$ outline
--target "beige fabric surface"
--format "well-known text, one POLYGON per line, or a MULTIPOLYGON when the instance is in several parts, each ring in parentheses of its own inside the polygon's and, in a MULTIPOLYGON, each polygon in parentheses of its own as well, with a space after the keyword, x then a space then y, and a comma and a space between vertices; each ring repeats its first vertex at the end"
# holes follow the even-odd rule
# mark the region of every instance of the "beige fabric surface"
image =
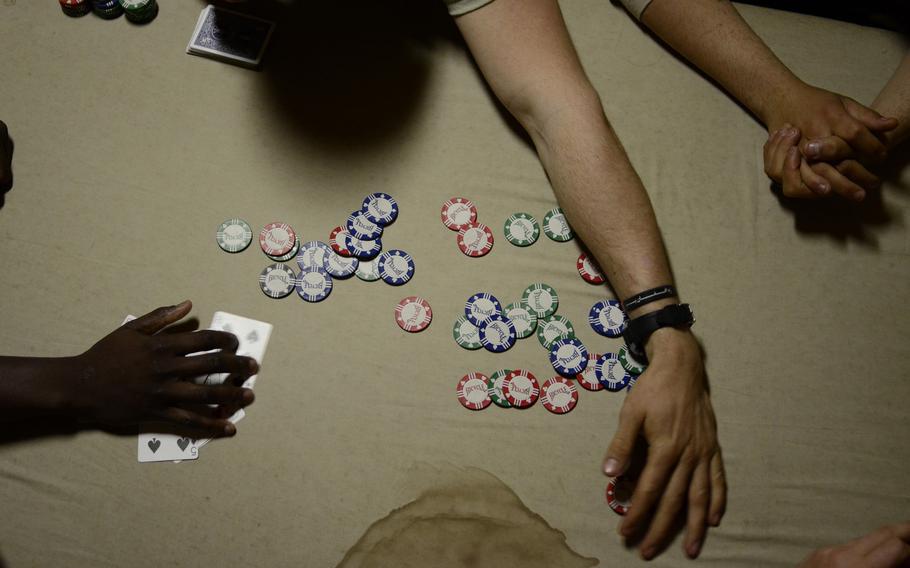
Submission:
MULTIPOLYGON (((579 245, 546 240, 519 250, 501 236, 504 218, 521 209, 540 217, 557 204, 534 154, 505 123, 469 59, 444 25, 445 7, 408 14, 371 7, 286 6, 262 73, 183 54, 202 3, 162 0, 160 17, 147 27, 62 15, 54 2, 0 2, 0 112, 16 140, 16 184, 0 214, 0 353, 55 356, 79 353, 120 323, 124 315, 191 298, 203 326, 218 309, 272 322, 275 327, 256 396, 236 439, 208 444, 195 463, 138 464, 135 438, 94 433, 0 448, 0 548, 10 566, 336 566, 377 520, 388 527, 430 503, 455 510, 449 468, 472 467, 483 479, 458 474, 470 499, 463 515, 498 528, 505 521, 478 505, 477 492, 489 491, 530 527, 563 531, 569 548, 608 567, 641 564, 615 536, 617 517, 605 506, 600 460, 615 426, 623 395, 582 392, 577 410, 563 417, 543 410, 469 412, 456 403, 455 383, 467 371, 523 366, 543 377, 551 375, 545 352, 530 338, 503 355, 464 351, 452 341, 451 326, 467 295, 485 289, 510 302, 531 282, 546 281, 560 292, 560 312, 574 322, 581 339, 598 352, 619 345, 597 337, 585 322, 588 309, 605 292, 582 281, 574 269, 579 245), (401 203, 401 218, 386 232, 385 245, 407 249, 417 261, 416 277, 403 289, 358 280, 339 282, 327 302, 271 301, 258 290, 256 276, 267 261, 254 247, 239 255, 224 254, 214 243, 214 229, 225 217, 242 216, 256 228, 278 218, 294 224, 305 240, 322 239, 371 191, 388 191, 401 203), (439 205, 454 194, 472 198, 498 238, 490 256, 468 260, 439 220, 439 205), (431 301, 436 318, 426 333, 408 335, 394 326, 393 307, 401 297, 416 294, 431 301)), ((582 58, 615 127, 651 194, 684 299, 693 305, 705 350, 730 485, 729 510, 720 529, 711 531, 699 565, 738 567, 792 566, 812 548, 849 539, 910 512, 908 260, 907 172, 864 207, 785 206, 769 191, 759 152, 766 134, 742 109, 641 31, 623 9, 601 0, 573 0, 562 5, 582 58)), ((890 32, 744 6, 743 15, 794 70, 809 81, 869 102, 897 65, 905 46, 890 32)), ((410 547, 388 547, 396 551, 441 550, 446 554, 400 565, 468 565, 472 550, 448 550, 448 524, 430 525, 410 547)), ((678 540, 654 566, 684 566, 678 540)), ((515 553, 515 565, 538 566, 541 561, 515 553)))

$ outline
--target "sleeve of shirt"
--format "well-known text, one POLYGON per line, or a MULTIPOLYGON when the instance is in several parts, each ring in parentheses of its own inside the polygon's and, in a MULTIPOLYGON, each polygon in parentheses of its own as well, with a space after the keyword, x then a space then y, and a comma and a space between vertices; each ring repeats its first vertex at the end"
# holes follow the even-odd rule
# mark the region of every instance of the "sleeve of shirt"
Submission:
POLYGON ((480 8, 492 2, 494 0, 445 0, 450 14, 452 17, 459 16, 480 8))
POLYGON ((651 0, 620 0, 625 7, 636 19, 640 19, 642 14, 646 7, 650 4, 651 0))

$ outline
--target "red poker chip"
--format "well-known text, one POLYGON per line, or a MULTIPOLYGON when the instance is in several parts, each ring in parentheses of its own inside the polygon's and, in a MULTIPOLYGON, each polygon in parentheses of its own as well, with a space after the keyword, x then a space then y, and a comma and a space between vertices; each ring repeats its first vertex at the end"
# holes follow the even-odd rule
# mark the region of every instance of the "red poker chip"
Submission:
POLYGON ((457 393, 459 402, 466 408, 473 410, 482 410, 488 407, 492 402, 488 389, 489 378, 480 373, 469 373, 460 380, 457 386, 457 393))
POLYGON ((579 385, 590 391, 599 391, 604 389, 604 386, 597 380, 595 372, 596 362, 602 355, 589 352, 588 357, 588 364, 584 371, 576 375, 576 379, 579 385))
POLYGON ((296 242, 296 235, 294 230, 288 224, 280 222, 274 222, 266 225, 261 231, 259 237, 260 246, 265 254, 278 257, 283 256, 292 250, 296 242))
POLYGON ((494 242, 494 238, 492 230, 482 223, 472 223, 461 229, 457 237, 457 243, 460 250, 466 255, 472 257, 481 257, 487 254, 492 249, 494 242))
POLYGON ((539 385, 534 375, 529 371, 518 369, 511 372, 507 375, 503 382, 502 391, 507 400, 513 407, 520 408, 528 408, 534 405, 538 399, 540 394, 539 385))
POLYGON ((467 226, 476 222, 477 216, 477 209, 473 202, 468 199, 460 197, 452 197, 443 204, 441 211, 441 219, 445 226, 451 230, 458 231, 467 226))
POLYGON ((417 333, 424 330, 431 324, 433 314, 431 307, 425 299, 417 296, 410 296, 401 300, 397 305, 395 309, 395 316, 398 326, 405 331, 417 333))
POLYGON ((342 226, 338 226, 332 230, 329 237, 329 245, 338 255, 345 257, 351 257, 352 253, 339 242, 339 237, 343 234, 347 235, 349 234, 342 226))
POLYGON ((606 277, 602 270, 595 260, 583 251, 578 258, 577 263, 577 269, 582 278, 587 282, 594 284, 602 284, 606 281, 606 277))
POLYGON ((567 379, 560 376, 556 376, 546 381, 540 391, 540 399, 545 409, 555 414, 565 414, 573 410, 577 405, 579 396, 577 388, 567 379))
POLYGON ((621 516, 626 515, 631 506, 631 498, 634 488, 634 484, 629 480, 623 477, 618 478, 612 478, 609 482, 606 489, 606 500, 611 509, 621 516))

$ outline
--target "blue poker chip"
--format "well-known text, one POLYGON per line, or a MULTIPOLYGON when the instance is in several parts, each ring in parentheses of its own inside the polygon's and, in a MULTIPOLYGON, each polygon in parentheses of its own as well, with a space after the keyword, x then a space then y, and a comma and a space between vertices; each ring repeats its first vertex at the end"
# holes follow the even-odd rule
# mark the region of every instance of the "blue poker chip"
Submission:
POLYGON ((590 310, 588 319, 589 323, 594 331, 603 336, 614 338, 621 337, 627 326, 628 320, 619 302, 615 300, 603 300, 594 304, 590 310))
POLYGON ((324 265, 322 269, 334 278, 343 279, 351 277, 356 271, 359 265, 359 260, 355 258, 343 257, 332 251, 324 256, 324 265))
POLYGON ((323 300, 328 297, 333 288, 333 281, 331 276, 324 270, 320 268, 311 268, 300 272, 297 279, 296 289, 300 298, 308 302, 318 302, 323 300))
POLYGON ((595 377, 605 389, 611 392, 616 392, 620 391, 628 386, 632 378, 630 374, 624 369, 617 355, 613 353, 606 353, 599 358, 595 364, 595 377))
POLYGON ((341 246, 350 252, 352 256, 360 260, 372 260, 382 252, 382 243, 380 237, 373 240, 361 240, 349 234, 344 233, 339 235, 341 238, 341 246))
POLYGON ((329 245, 321 241, 309 241, 300 246, 296 259, 297 264, 301 270, 307 270, 313 268, 325 268, 325 257, 334 252, 329 245))
POLYGON ((476 326, 480 327, 481 323, 490 317, 502 315, 502 305, 498 299, 489 293, 476 293, 467 300, 464 308, 467 319, 476 326))
POLYGON ((346 227, 349 233, 358 239, 369 241, 377 239, 382 235, 383 229, 381 225, 370 220, 362 210, 351 213, 346 222, 346 227))
POLYGON ((556 372, 562 376, 568 378, 574 378, 586 369, 588 362, 588 351, 582 342, 576 338, 564 338, 553 342, 550 351, 550 362, 556 372))
POLYGON ((415 264, 413 258, 407 253, 401 250, 396 249, 392 249, 379 256, 379 271, 381 279, 385 282, 391 285, 402 285, 406 283, 413 277, 415 269, 415 264))
POLYGON ((482 346, 489 351, 496 353, 500 353, 508 350, 515 344, 517 337, 515 326, 512 321, 501 315, 494 315, 485 319, 479 327, 479 334, 482 346))
POLYGON ((369 195, 364 198, 361 209, 369 220, 384 227, 394 222, 398 215, 399 209, 396 200, 391 196, 385 193, 377 192, 369 195))

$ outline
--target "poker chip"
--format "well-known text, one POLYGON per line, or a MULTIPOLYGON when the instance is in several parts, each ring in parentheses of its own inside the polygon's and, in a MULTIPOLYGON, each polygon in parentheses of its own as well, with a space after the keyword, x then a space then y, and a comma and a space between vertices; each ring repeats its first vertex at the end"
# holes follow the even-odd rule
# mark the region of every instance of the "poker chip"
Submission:
POLYGON ((631 376, 630 374, 630 379, 628 384, 627 387, 627 391, 631 391, 633 387, 637 381, 638 377, 636 376, 631 376))
POLYGON ((252 230, 249 224, 242 219, 235 218, 224 221, 216 230, 216 240, 220 248, 226 252, 233 253, 237 253, 246 249, 250 244, 252 240, 252 230))
POLYGON ((444 203, 441 210, 441 218, 446 227, 457 232, 471 224, 475 223, 477 216, 477 209, 473 202, 465 198, 459 197, 453 197, 444 203))
POLYGON ((472 223, 460 230, 457 237, 457 243, 459 248, 466 256, 473 257, 481 257, 486 255, 492 249, 494 242, 493 232, 485 225, 481 223, 472 223))
POLYGON ((346 228, 348 233, 354 237, 361 240, 370 241, 377 239, 382 235, 383 230, 382 226, 370 220, 361 209, 352 213, 348 218, 346 222, 346 228))
POLYGON ((647 365, 638 361, 629 351, 626 345, 622 345, 618 351, 617 356, 623 368, 632 375, 639 375, 643 373, 647 366, 647 365))
POLYGON ((157 16, 159 9, 158 4, 156 0, 119 0, 119 3, 125 14, 127 19, 132 22, 138 24, 144 24, 150 22, 157 16))
POLYGON ((499 353, 504 352, 511 348, 516 343, 516 333, 513 323, 509 320, 501 315, 494 315, 483 320, 479 328, 481 343, 485 349, 494 353, 499 353))
POLYGON ((292 269, 283 264, 278 263, 267 266, 263 269, 259 276, 259 281, 260 287, 264 294, 273 299, 277 299, 286 297, 292 293, 296 286, 296 277, 292 269))
POLYGON ((484 320, 493 316, 502 315, 502 306, 500 302, 496 297, 489 293, 479 293, 473 295, 466 301, 464 310, 467 318, 472 324, 479 327, 484 320))
POLYGON ((345 279, 350 277, 356 272, 359 262, 356 258, 350 258, 341 256, 333 252, 325 254, 323 270, 335 278, 340 279, 345 279))
POLYGON ((469 373, 462 378, 458 383, 457 390, 458 399, 462 406, 471 410, 482 410, 488 407, 492 402, 487 386, 489 378, 480 373, 469 373))
POLYGON ((588 366, 588 351, 581 341, 576 338, 557 339, 551 344, 550 351, 550 362, 556 372, 563 377, 572 378, 582 372, 588 366))
POLYGON ((383 281, 391 285, 402 285, 408 282, 413 276, 415 269, 415 264, 411 256, 407 253, 400 250, 394 249, 384 253, 379 257, 378 266, 380 276, 383 281))
POLYGON ((299 252, 296 256, 296 261, 300 269, 303 270, 314 268, 325 268, 325 257, 334 251, 325 243, 321 241, 309 241, 300 246, 299 252))
POLYGON ((320 268, 312 268, 310 269, 301 271, 298 276, 296 289, 299 296, 304 300, 310 302, 318 302, 323 300, 329 296, 333 287, 333 281, 331 276, 324 270, 320 268))
POLYGON ((503 311, 504 316, 511 320, 516 330, 516 337, 519 339, 525 338, 533 334, 537 326, 537 316, 520 302, 515 302, 507 306, 503 311))
POLYGON ((531 407, 535 404, 539 397, 539 385, 535 377, 530 371, 522 370, 513 370, 507 374, 503 382, 502 389, 507 401, 514 407, 522 409, 531 407))
POLYGON ((65 15, 72 17, 80 17, 90 13, 92 9, 92 5, 89 0, 59 0, 59 4, 65 15))
POLYGON ((622 477, 618 478, 611 478, 606 489, 606 500, 611 509, 621 516, 626 515, 630 509, 631 505, 631 499, 634 489, 632 482, 622 477))
POLYGON ((380 277, 378 266, 378 261, 372 260, 365 261, 359 261, 355 275, 360 279, 367 282, 379 281, 380 277))
POLYGON ((606 277, 602 270, 595 260, 589 256, 586 252, 582 252, 578 258, 576 266, 581 277, 587 282, 593 284, 602 284, 606 281, 606 277))
POLYGON ((555 414, 565 414, 573 410, 577 405, 579 396, 577 388, 567 379, 563 377, 557 376, 546 381, 540 389, 540 400, 545 409, 555 414))
POLYGON ((561 208, 556 208, 546 213, 543 220, 543 228, 544 232, 551 240, 559 242, 567 242, 573 238, 574 234, 569 225, 561 208))
POLYGON ((594 304, 589 312, 588 321, 594 331, 603 336, 614 338, 621 337, 627 326, 627 318, 619 302, 615 300, 601 300, 594 304))
POLYGON ((263 251, 266 255, 279 257, 288 253, 293 247, 296 241, 296 233, 288 224, 280 222, 274 222, 265 226, 260 233, 259 238, 260 245, 263 251))
POLYGON ((537 335, 539 341, 542 346, 547 349, 551 349, 553 343, 557 340, 575 337, 575 331, 570 321, 565 317, 558 315, 554 315, 538 320, 537 335))
POLYGON ((342 248, 350 253, 349 256, 353 256, 359 260, 371 260, 378 256, 382 251, 382 244, 381 239, 377 238, 373 240, 361 240, 348 233, 342 233, 335 238, 341 239, 339 243, 342 248))
POLYGON ((395 316, 397 324, 404 330, 410 332, 418 332, 422 331, 428 327, 432 320, 432 309, 428 302, 423 298, 416 296, 410 296, 401 300, 397 305, 395 309, 395 316))
POLYGON ((352 252, 344 246, 344 239, 350 235, 345 230, 342 226, 338 226, 330 232, 329 240, 329 244, 333 251, 344 257, 348 257, 352 256, 352 252))
POLYGON ((295 239, 294 247, 285 254, 280 256, 265 255, 270 259, 276 262, 286 262, 290 260, 295 257, 298 253, 300 246, 299 239, 295 239))
POLYGON ((483 346, 480 341, 479 329, 464 316, 460 316, 455 322, 453 328, 453 337, 458 345, 468 350, 474 350, 479 349, 483 346))
POLYGON ((631 378, 628 372, 624 369, 616 355, 612 353, 606 353, 596 360, 595 367, 595 375, 597 380, 607 390, 611 392, 618 392, 627 386, 631 378))
POLYGON ((512 405, 509 402, 502 391, 503 384, 506 377, 511 371, 511 369, 505 369, 496 371, 492 374, 488 382, 488 393, 493 403, 502 408, 511 408, 512 405))
POLYGON ((399 210, 398 204, 394 198, 388 194, 379 192, 380 193, 373 193, 365 197, 362 204, 362 210, 370 221, 384 227, 394 222, 397 218, 399 210))
POLYGON ((504 233, 507 241, 516 246, 523 247, 532 245, 538 240, 540 233, 540 228, 535 218, 529 214, 520 212, 512 215, 506 220, 504 227, 504 233))
POLYGON ((538 319, 547 317, 553 315, 557 310, 559 299, 555 289, 546 284, 540 283, 536 283, 527 287, 522 294, 522 302, 538 319))
POLYGON ((115 19, 123 14, 123 10, 118 1, 119 0, 93 0, 93 4, 92 8, 96 15, 104 19, 115 19))
POLYGON ((595 371, 596 361, 600 358, 600 354, 589 353, 588 354, 588 363, 583 371, 575 376, 579 385, 590 391, 599 391, 604 389, 603 385, 597 380, 595 371))

